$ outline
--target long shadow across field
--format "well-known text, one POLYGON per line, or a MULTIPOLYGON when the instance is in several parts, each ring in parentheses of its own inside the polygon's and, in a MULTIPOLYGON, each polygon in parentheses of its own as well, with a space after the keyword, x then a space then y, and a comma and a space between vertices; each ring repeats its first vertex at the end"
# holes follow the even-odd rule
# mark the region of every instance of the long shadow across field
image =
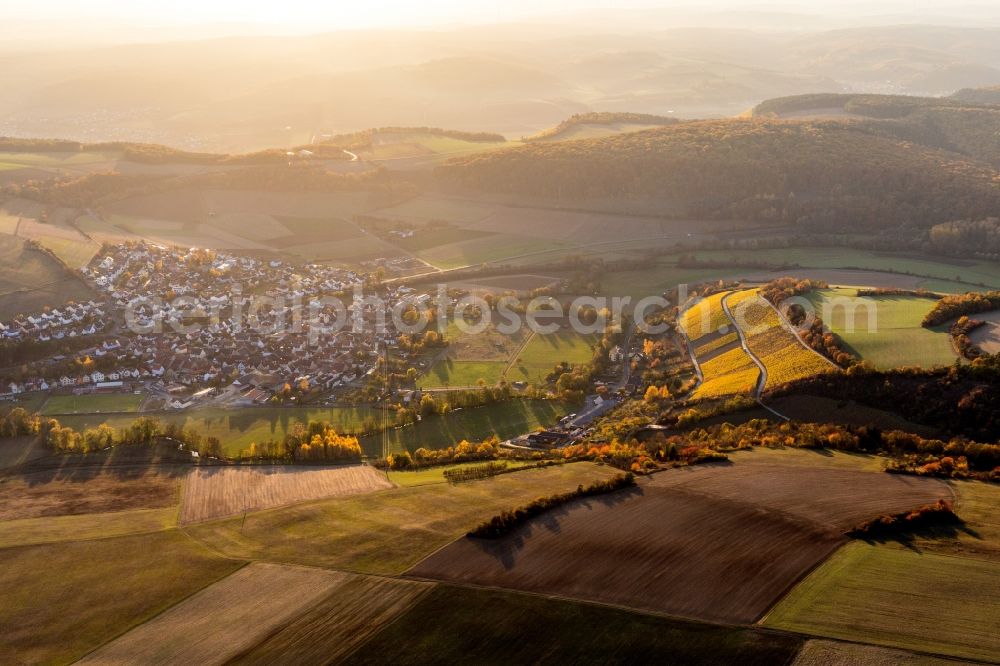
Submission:
POLYGON ((524 548, 536 529, 554 535, 560 534, 562 520, 568 518, 573 511, 582 509, 593 510, 598 506, 609 508, 619 505, 633 498, 644 495, 642 487, 632 487, 615 493, 576 500, 551 510, 519 528, 507 538, 495 539, 484 539, 470 538, 469 541, 473 543, 483 552, 497 559, 506 570, 512 570, 516 564, 518 553, 524 548))

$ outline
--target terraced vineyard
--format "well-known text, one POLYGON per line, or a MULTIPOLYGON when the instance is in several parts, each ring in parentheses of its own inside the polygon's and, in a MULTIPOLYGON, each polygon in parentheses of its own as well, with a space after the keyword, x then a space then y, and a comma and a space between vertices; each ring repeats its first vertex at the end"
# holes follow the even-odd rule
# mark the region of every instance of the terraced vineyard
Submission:
POLYGON ((759 373, 759 369, 741 347, 737 346, 701 364, 704 380, 695 392, 694 397, 699 398, 718 397, 737 394, 749 393, 755 387, 759 373))
POLYGON ((733 296, 727 302, 738 324, 745 334, 748 348, 767 368, 767 380, 764 389, 770 389, 787 382, 821 373, 833 371, 835 367, 831 363, 803 345, 793 333, 785 326, 776 310, 752 289, 733 296))
POLYGON ((710 398, 750 392, 755 387, 760 371, 740 345, 737 333, 732 330, 733 326, 722 305, 723 299, 733 292, 721 292, 706 298, 689 308, 681 317, 681 326, 691 342, 697 360, 702 372, 703 380, 694 393, 695 398, 710 398))
POLYGON ((731 323, 724 311, 721 304, 723 297, 732 292, 721 292, 709 296, 688 308, 682 315, 680 324, 684 332, 692 343, 731 328, 731 323))
POLYGON ((706 356, 718 350, 731 345, 738 340, 738 334, 734 332, 716 337, 696 347, 695 352, 696 356, 701 357, 706 356))

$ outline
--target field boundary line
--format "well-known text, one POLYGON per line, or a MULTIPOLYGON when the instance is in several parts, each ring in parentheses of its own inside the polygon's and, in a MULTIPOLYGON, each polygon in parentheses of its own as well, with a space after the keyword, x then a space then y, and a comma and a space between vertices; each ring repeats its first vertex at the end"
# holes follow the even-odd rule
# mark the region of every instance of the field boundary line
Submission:
POLYGON ((841 368, 834 362, 805 343, 799 332, 776 306, 765 298, 757 296, 762 300, 773 310, 776 312, 783 326, 792 333, 803 347, 817 356, 838 370, 841 368))
POLYGON ((344 662, 367 645, 374 640, 390 627, 401 620, 404 617, 427 596, 435 589, 443 584, 439 581, 424 581, 413 578, 405 578, 402 576, 395 576, 393 577, 376 575, 375 577, 390 579, 399 582, 420 583, 424 583, 424 589, 419 592, 407 607, 371 635, 367 639, 356 645, 344 654, 340 655, 339 660, 344 662))
MULTIPOLYGON (((242 561, 243 563, 232 571, 217 579, 209 582, 182 598, 162 609, 153 615, 140 622, 129 627, 90 650, 73 661, 74 664, 96 652, 102 648, 125 635, 131 631, 147 624, 165 613, 204 591, 213 585, 237 573, 252 562, 245 560, 232 560, 232 558, 224 558, 234 561, 242 561)), ((204 546, 198 542, 194 542, 199 545, 204 546)))
POLYGON ((682 338, 698 378, 696 386, 691 388, 693 391, 704 382, 704 376, 690 340, 685 331, 681 320, 684 314, 697 302, 689 299, 678 312, 676 318, 677 323, 676 330, 682 338))
POLYGON ((755 354, 749 350, 744 333, 737 323, 731 312, 728 303, 728 299, 734 292, 729 292, 721 299, 721 303, 723 310, 737 332, 741 347, 754 363, 758 366, 760 373, 758 380, 758 384, 754 392, 754 398, 759 405, 780 418, 785 421, 789 421, 789 418, 763 403, 761 396, 762 392, 767 380, 767 370, 765 366, 755 354))
POLYGON ((507 374, 516 362, 526 348, 529 343, 534 337, 536 335, 536 331, 530 330, 529 334, 513 353, 501 372, 501 381, 506 380, 507 374))

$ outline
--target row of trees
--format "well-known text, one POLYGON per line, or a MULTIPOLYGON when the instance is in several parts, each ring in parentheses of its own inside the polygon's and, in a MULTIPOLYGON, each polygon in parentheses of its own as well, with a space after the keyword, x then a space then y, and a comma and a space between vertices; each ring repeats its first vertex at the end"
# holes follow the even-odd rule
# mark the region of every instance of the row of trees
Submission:
POLYGON ((603 481, 597 481, 585 487, 581 484, 573 491, 539 498, 522 507, 509 511, 504 511, 467 533, 469 537, 494 539, 507 535, 532 518, 552 509, 577 499, 611 493, 636 485, 633 473, 624 473, 603 481))
POLYGON ((968 470, 990 473, 1000 468, 1000 445, 976 442, 959 437, 946 441, 897 430, 885 431, 869 426, 859 427, 828 423, 774 422, 764 419, 752 419, 736 426, 728 423, 693 429, 678 437, 689 444, 715 448, 728 448, 739 449, 760 446, 766 447, 829 448, 839 450, 869 453, 885 453, 901 459, 912 454, 922 458, 948 456, 966 461, 968 470))
POLYGON ((32 413, 20 407, 16 407, 0 414, 0 438, 11 438, 15 437, 35 435, 39 433, 41 429, 41 419, 37 413, 32 413))
POLYGON ((939 325, 963 315, 971 315, 1000 309, 1000 290, 984 292, 971 292, 963 294, 948 295, 940 298, 933 308, 926 314, 922 322, 923 327, 930 327, 939 325))
POLYGON ((969 360, 974 360, 983 356, 984 352, 979 346, 973 343, 969 336, 971 332, 986 325, 986 322, 979 320, 972 320, 968 317, 963 315, 950 327, 949 331, 956 348, 961 356, 969 360))
POLYGON ((268 461, 327 462, 356 462, 361 460, 363 453, 357 436, 339 434, 328 422, 313 420, 305 424, 298 422, 294 423, 282 440, 276 441, 272 440, 261 443, 253 442, 245 449, 241 450, 238 456, 240 460, 261 462, 268 461))

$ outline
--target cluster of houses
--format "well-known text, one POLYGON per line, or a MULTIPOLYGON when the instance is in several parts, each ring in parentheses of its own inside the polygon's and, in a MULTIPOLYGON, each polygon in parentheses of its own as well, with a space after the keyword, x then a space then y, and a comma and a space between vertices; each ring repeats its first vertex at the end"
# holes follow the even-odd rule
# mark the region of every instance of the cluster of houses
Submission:
POLYGON ((36 340, 42 342, 94 335, 103 330, 105 323, 105 308, 92 300, 84 303, 71 303, 56 309, 30 315, 20 315, 10 322, 0 322, 0 338, 17 341, 28 340, 36 340))
MULTIPOLYGON (((328 305, 305 311, 310 299, 344 293, 349 306, 353 287, 365 278, 353 271, 315 264, 296 266, 280 260, 197 249, 183 250, 149 243, 128 243, 105 248, 81 273, 105 301, 72 305, 7 324, 2 330, 17 330, 19 336, 62 335, 105 333, 94 345, 75 345, 71 360, 60 356, 31 364, 32 380, 0 384, 11 393, 53 389, 132 390, 135 383, 155 382, 170 387, 172 393, 208 395, 207 389, 233 388, 248 402, 264 402, 288 386, 328 391, 347 386, 374 372, 381 349, 397 341, 389 316, 387 328, 375 327, 377 315, 371 304, 351 312, 365 321, 361 331, 327 326, 340 312, 328 305), (317 326, 295 324, 296 316, 306 313, 317 326), (85 357, 87 364, 69 363, 85 357), (262 298, 268 307, 256 307, 262 298)), ((411 290, 402 286, 388 291, 387 306, 415 297, 411 290)), ((179 396, 168 403, 180 407, 190 404, 179 396)))

